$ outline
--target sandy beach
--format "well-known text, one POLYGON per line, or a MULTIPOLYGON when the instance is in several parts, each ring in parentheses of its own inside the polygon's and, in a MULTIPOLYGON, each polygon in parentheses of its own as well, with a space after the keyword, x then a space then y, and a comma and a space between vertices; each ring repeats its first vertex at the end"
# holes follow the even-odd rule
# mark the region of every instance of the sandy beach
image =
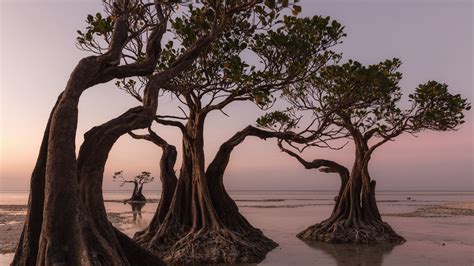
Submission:
MULTIPOLYGON (((453 193, 410 194, 402 193, 381 193, 379 203, 384 218, 396 231, 408 240, 405 244, 397 246, 375 246, 333 245, 322 243, 305 243, 294 236, 309 226, 325 218, 330 214, 333 204, 330 193, 306 192, 302 193, 290 192, 284 193, 280 192, 266 193, 237 193, 233 195, 242 212, 254 226, 261 228, 265 234, 281 245, 268 254, 266 259, 260 265, 473 265, 474 261, 474 202, 472 193, 457 194, 453 193)), ((122 202, 123 194, 105 196, 109 219, 119 229, 131 236, 137 231, 146 227, 160 199, 150 197, 149 202, 143 206, 140 213, 133 212, 131 206, 122 202)), ((0 265, 7 265, 11 260, 21 231, 26 209, 26 204, 0 204, 0 259, 0 265)), ((21 199, 14 202, 20 203, 21 199)))

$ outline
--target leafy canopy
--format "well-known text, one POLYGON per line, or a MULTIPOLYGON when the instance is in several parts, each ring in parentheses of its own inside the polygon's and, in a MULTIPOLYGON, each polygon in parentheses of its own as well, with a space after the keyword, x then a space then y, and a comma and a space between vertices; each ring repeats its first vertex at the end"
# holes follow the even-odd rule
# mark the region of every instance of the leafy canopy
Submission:
MULTIPOLYGON (((191 67, 181 73, 168 84, 165 89, 179 96, 190 95, 199 101, 205 102, 210 109, 221 109, 232 101, 252 100, 262 108, 270 105, 276 99, 272 94, 310 77, 331 61, 337 61, 340 56, 330 49, 341 41, 341 37, 345 36, 342 25, 328 17, 315 16, 308 18, 298 18, 294 16, 282 15, 281 10, 259 6, 235 17, 220 37, 195 62, 191 67)), ((161 60, 156 70, 160 71, 169 68, 181 54, 211 27, 215 14, 212 10, 188 6, 188 15, 179 17, 171 21, 171 28, 174 38, 163 48, 161 60)))
POLYGON ((131 179, 128 179, 123 176, 123 172, 122 170, 114 173, 113 177, 113 181, 116 182, 121 182, 120 186, 122 186, 126 183, 134 183, 138 185, 144 185, 142 184, 153 182, 154 178, 155 177, 151 176, 151 172, 144 171, 137 175, 131 179))
MULTIPOLYGON (((471 109, 470 103, 460 95, 449 93, 448 85, 433 81, 421 84, 416 88, 414 93, 408 95, 408 108, 403 108, 401 102, 403 93, 399 85, 402 75, 398 70, 401 64, 399 59, 394 58, 373 65, 365 66, 356 61, 350 60, 346 63, 326 66, 315 76, 310 80, 305 82, 303 86, 296 86, 291 90, 286 91, 284 96, 292 106, 292 110, 312 112, 314 120, 310 123, 312 128, 318 127, 320 136, 328 136, 327 132, 338 133, 330 136, 335 139, 345 136, 350 136, 355 140, 367 143, 372 137, 381 138, 379 142, 373 145, 374 149, 384 143, 404 133, 414 134, 425 130, 442 131, 449 131, 456 130, 464 122, 464 112, 471 109)), ((280 112, 268 114, 257 121, 258 126, 269 127, 277 124, 286 125, 279 127, 286 130, 296 126, 288 111, 284 114, 280 112)))

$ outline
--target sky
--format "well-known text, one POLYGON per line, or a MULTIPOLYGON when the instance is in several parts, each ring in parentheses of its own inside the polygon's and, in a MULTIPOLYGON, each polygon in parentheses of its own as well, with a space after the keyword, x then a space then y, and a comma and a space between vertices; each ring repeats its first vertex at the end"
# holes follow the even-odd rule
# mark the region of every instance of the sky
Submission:
MULTIPOLYGON (((70 73, 80 58, 90 55, 75 48, 76 30, 84 28, 86 15, 101 10, 101 1, 0 0, 0 62, 0 190, 27 190, 46 122, 57 96, 64 88, 70 73)), ((474 81, 473 60, 473 17, 474 9, 472 0, 376 0, 336 0, 328 1, 302 0, 303 16, 321 15, 330 16, 343 24, 348 35, 337 49, 344 53, 344 60, 351 58, 366 64, 373 64, 388 58, 398 57, 402 60, 403 81, 401 85, 405 94, 411 93, 418 84, 431 80, 447 83, 454 93, 459 93, 473 102, 474 81)), ((474 118, 472 111, 467 114, 466 123, 456 132, 426 132, 414 137, 407 134, 385 145, 376 152, 370 165, 371 175, 375 179, 379 190, 474 190, 474 118)), ((234 150, 224 181, 228 189, 273 190, 324 190, 339 189, 339 178, 334 174, 325 174, 303 168, 298 162, 279 151, 275 141, 249 138, 234 150)), ((82 96, 79 108, 79 121, 76 144, 78 150, 86 131, 115 117, 138 104, 133 98, 119 90, 111 82, 90 88, 82 96)), ((125 176, 133 176, 142 171, 151 171, 154 176, 158 177, 161 149, 151 144, 124 136, 116 143, 110 154, 104 177, 104 190, 122 189, 112 181, 112 173, 123 169, 125 176)), ((255 119, 262 114, 253 104, 237 103, 225 109, 230 118, 218 112, 209 116, 205 131, 205 147, 207 163, 211 160, 221 143, 249 124, 255 124, 255 119)), ((323 149, 308 150, 302 155, 308 160, 319 158, 332 159, 350 167, 353 159, 353 149, 349 145, 345 150, 331 151, 323 149)), ((156 131, 169 142, 180 148, 180 132, 168 127, 155 127, 156 131)), ((175 102, 169 98, 161 98, 158 113, 167 115, 174 110, 175 102)), ((158 179, 144 189, 161 189, 158 179)), ((180 158, 174 168, 179 169, 180 158)))

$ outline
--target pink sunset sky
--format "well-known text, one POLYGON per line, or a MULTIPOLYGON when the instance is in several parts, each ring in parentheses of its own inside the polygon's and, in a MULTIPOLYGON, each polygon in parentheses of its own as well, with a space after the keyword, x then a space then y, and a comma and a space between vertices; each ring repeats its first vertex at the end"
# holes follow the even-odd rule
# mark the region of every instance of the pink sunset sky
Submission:
MULTIPOLYGON (((76 30, 84 28, 86 14, 102 11, 100 1, 69 1, 1 0, 1 29, 0 160, 0 190, 28 190, 29 178, 35 162, 46 121, 58 94, 63 90, 70 73, 79 59, 88 55, 75 47, 76 30)), ((401 70, 405 76, 401 86, 407 95, 420 83, 435 80, 449 84, 452 91, 463 95, 473 102, 473 2, 452 0, 378 0, 328 1, 302 0, 303 13, 299 16, 328 15, 345 25, 348 36, 338 50, 343 51, 345 60, 352 58, 371 65, 387 58, 399 57, 403 63, 401 70)), ((427 132, 415 137, 407 134, 377 150, 371 165, 372 177, 377 180, 379 190, 474 190, 474 169, 473 116, 471 111, 466 118, 467 122, 457 132, 439 133, 427 132)), ((339 188, 338 176, 304 169, 299 163, 279 151, 274 140, 264 141, 250 137, 234 151, 225 179, 228 189, 326 190, 339 188)), ((133 98, 116 88, 112 82, 89 89, 81 98, 78 131, 76 141, 78 150, 86 131, 115 117, 138 104, 133 98)), ((112 182, 112 172, 124 170, 125 175, 133 176, 144 170, 150 171, 158 178, 161 150, 153 145, 124 136, 115 145, 109 157, 104 180, 104 189, 119 189, 118 184, 112 182)), ((205 133, 207 162, 211 160, 220 144, 246 125, 255 124, 255 119, 263 113, 252 104, 237 103, 225 110, 229 117, 217 112, 209 117, 205 133)), ((334 159, 350 168, 353 157, 352 147, 339 151, 313 149, 302 154, 309 160, 320 158, 334 159)), ((180 133, 172 128, 156 127, 161 136, 180 149, 180 133)), ((160 114, 175 113, 175 102, 167 97, 162 97, 159 108, 160 114)), ((145 189, 160 189, 160 182, 156 180, 145 189)), ((179 158, 175 168, 179 170, 179 158)))

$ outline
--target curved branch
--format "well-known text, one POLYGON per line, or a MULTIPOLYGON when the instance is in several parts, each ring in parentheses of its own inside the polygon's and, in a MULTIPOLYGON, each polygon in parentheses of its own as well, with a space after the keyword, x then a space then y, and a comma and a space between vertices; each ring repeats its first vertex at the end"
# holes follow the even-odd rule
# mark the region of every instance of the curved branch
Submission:
POLYGON ((236 133, 229 139, 220 146, 219 150, 213 160, 208 167, 206 172, 213 176, 222 176, 229 161, 230 155, 234 147, 238 145, 244 141, 246 137, 250 136, 254 136, 264 140, 268 138, 274 138, 291 141, 299 143, 304 143, 309 140, 293 132, 289 131, 284 132, 268 131, 257 128, 249 125, 242 130, 236 133))
POLYGON ((175 146, 169 144, 149 127, 148 130, 149 134, 145 135, 139 135, 129 132, 129 135, 136 139, 146 140, 151 142, 162 148, 163 152, 160 161, 160 178, 162 185, 162 191, 159 204, 153 217, 147 229, 139 232, 134 237, 140 242, 152 237, 163 221, 169 209, 177 183, 177 178, 174 170, 174 166, 177 158, 177 152, 175 146))
POLYGON ((165 119, 167 118, 172 119, 183 120, 187 120, 190 118, 176 116, 170 115, 157 115, 157 118, 161 119, 165 119))
POLYGON ((233 15, 247 9, 256 4, 257 0, 253 0, 248 3, 237 6, 226 11, 223 15, 222 21, 218 22, 217 17, 213 24, 211 31, 207 34, 202 36, 196 40, 194 44, 190 47, 180 56, 176 60, 171 66, 170 69, 158 73, 153 76, 153 82, 158 85, 165 83, 191 65, 192 65, 196 58, 200 55, 202 51, 208 48, 213 41, 217 39, 231 20, 233 15))
POLYGON ((204 107, 202 112, 204 113, 208 113, 212 111, 213 110, 221 110, 227 106, 229 104, 236 101, 246 101, 252 99, 249 97, 238 97, 241 95, 237 94, 232 94, 228 96, 222 101, 213 105, 208 105, 204 107))
POLYGON ((336 203, 334 207, 334 211, 337 208, 341 201, 341 197, 345 189, 350 177, 350 171, 344 166, 336 162, 328 160, 321 159, 317 159, 310 162, 307 161, 297 154, 283 147, 283 146, 280 140, 278 144, 281 150, 286 153, 295 158, 302 164, 303 164, 306 169, 319 169, 320 172, 329 173, 338 173, 341 180, 341 183, 338 195, 335 199, 336 203))
POLYGON ((162 148, 169 144, 163 139, 159 136, 149 127, 148 130, 149 134, 145 135, 138 135, 132 132, 128 132, 129 135, 135 139, 137 139, 146 140, 151 142, 162 148))
POLYGON ((128 26, 129 28, 128 19, 128 15, 122 15, 116 20, 114 29, 108 51, 104 54, 98 57, 97 59, 102 62, 107 64, 114 65, 119 65, 120 61, 121 54, 123 49, 126 44, 128 36, 128 26))
MULTIPOLYGON (((147 43, 146 47, 146 51, 145 58, 143 62, 138 62, 126 65, 118 66, 118 63, 107 68, 101 73, 100 79, 98 79, 96 84, 103 83, 107 82, 113 79, 121 79, 134 76, 146 76, 152 74, 154 70, 160 54, 162 50, 161 45, 161 41, 166 31, 167 25, 167 18, 153 30, 147 43)), ((119 56, 117 60, 121 59, 119 56)))
POLYGON ((334 161, 322 159, 316 159, 312 161, 311 162, 307 161, 300 156, 294 152, 283 147, 282 143, 279 141, 278 145, 282 151, 297 159, 306 169, 319 169, 319 171, 326 173, 338 173, 342 176, 343 175, 348 177, 349 175, 349 170, 344 166, 334 161))
POLYGON ((185 126, 181 122, 168 120, 162 119, 156 117, 154 120, 158 123, 163 125, 176 127, 180 129, 183 134, 187 131, 186 130, 185 126))

